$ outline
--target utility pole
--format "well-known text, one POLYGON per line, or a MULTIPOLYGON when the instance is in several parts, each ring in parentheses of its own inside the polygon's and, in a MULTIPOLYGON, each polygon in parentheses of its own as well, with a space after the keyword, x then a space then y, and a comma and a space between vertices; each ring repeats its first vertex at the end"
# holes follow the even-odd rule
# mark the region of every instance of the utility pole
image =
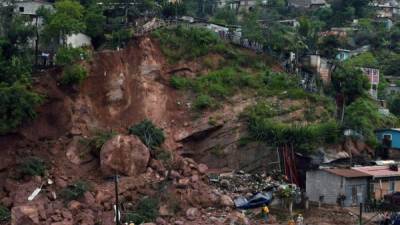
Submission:
POLYGON ((34 16, 36 17, 36 24, 35 22, 36 28, 36 35, 35 50, 35 66, 39 65, 38 64, 38 54, 39 50, 38 52, 39 44, 39 38, 38 23, 38 15, 34 16))
POLYGON ((115 206, 116 210, 115 215, 116 221, 116 225, 120 225, 120 219, 119 208, 118 191, 118 187, 119 177, 117 172, 116 172, 114 180, 115 188, 115 200, 116 208, 115 206))
POLYGON ((362 210, 363 212, 362 208, 363 204, 361 202, 360 204, 360 208, 359 221, 359 225, 362 225, 362 210))

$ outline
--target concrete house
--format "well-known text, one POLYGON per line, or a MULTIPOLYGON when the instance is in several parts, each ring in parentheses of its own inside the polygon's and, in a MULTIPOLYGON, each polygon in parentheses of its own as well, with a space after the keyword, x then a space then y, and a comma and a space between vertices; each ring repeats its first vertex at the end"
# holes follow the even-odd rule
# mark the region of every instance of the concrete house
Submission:
POLYGON ((326 1, 324 0, 288 0, 288 5, 291 7, 299 8, 312 9, 316 9, 322 7, 324 7, 328 5, 326 1))
POLYGON ((365 173, 371 176, 369 183, 369 192, 371 199, 379 200, 383 199, 384 195, 389 194, 400 191, 400 171, 398 171, 397 165, 387 165, 385 166, 374 166, 358 167, 354 167, 353 169, 363 173, 365 173))
POLYGON ((379 98, 378 97, 378 87, 380 79, 380 73, 379 69, 371 68, 360 68, 363 72, 368 78, 370 85, 369 94, 375 99, 379 98))
POLYGON ((400 13, 400 5, 397 0, 376 0, 370 5, 376 9, 376 17, 381 18, 391 18, 391 19, 399 15, 400 13))
POLYGON ((312 54, 314 55, 309 55, 305 57, 302 61, 303 65, 307 68, 316 73, 320 77, 324 84, 329 84, 331 79, 332 65, 329 61, 329 60, 317 54, 312 54))
POLYGON ((327 168, 323 169, 307 171, 306 176, 306 193, 310 201, 315 202, 321 201, 322 203, 331 204, 338 204, 341 198, 343 206, 357 206, 361 203, 365 203, 368 198, 368 181, 371 176, 369 174, 349 168, 327 168))

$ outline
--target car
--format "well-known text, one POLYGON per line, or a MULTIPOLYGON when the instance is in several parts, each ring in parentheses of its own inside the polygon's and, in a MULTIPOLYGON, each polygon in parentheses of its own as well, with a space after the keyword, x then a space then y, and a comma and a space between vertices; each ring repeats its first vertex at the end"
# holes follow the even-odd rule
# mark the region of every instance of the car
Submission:
POLYGON ((248 199, 243 196, 237 197, 239 198, 234 199, 235 207, 239 209, 249 209, 261 207, 265 205, 269 205, 272 202, 273 198, 272 192, 265 192, 263 193, 258 193, 249 198, 248 199))
POLYGON ((384 200, 388 203, 393 204, 400 205, 400 192, 393 192, 395 193, 388 194, 384 196, 384 200))

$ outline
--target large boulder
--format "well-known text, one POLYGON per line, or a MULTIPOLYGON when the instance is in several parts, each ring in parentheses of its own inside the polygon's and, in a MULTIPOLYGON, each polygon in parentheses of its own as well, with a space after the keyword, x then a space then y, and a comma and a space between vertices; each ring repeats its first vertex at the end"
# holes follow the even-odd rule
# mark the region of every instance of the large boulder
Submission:
POLYGON ((21 206, 13 207, 11 211, 11 225, 35 225, 39 224, 39 211, 37 207, 32 205, 23 205, 21 206))
POLYGON ((149 150, 136 136, 122 135, 117 135, 105 143, 102 148, 100 154, 101 170, 105 176, 109 176, 114 175, 116 171, 124 175, 129 176, 136 176, 141 174, 145 172, 150 158, 150 154, 149 150))

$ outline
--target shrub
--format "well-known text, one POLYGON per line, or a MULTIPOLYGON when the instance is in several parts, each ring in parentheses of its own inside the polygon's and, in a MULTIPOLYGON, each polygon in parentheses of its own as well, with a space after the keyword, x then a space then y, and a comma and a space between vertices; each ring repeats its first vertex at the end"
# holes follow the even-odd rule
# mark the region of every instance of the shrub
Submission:
POLYGON ((85 49, 81 48, 74 48, 69 46, 67 47, 62 47, 59 49, 58 50, 55 59, 55 63, 58 65, 62 66, 66 66, 71 65, 80 60, 82 60, 88 58, 88 53, 85 49))
POLYGON ((317 124, 305 125, 291 124, 287 124, 273 119, 267 109, 263 112, 263 106, 261 105, 248 109, 244 116, 248 122, 248 126, 250 137, 256 140, 277 146, 289 144, 294 146, 297 151, 307 153, 315 149, 318 145, 327 143, 329 144, 337 142, 341 134, 338 124, 333 121, 329 121, 317 124))
POLYGON ((154 148, 158 147, 164 142, 165 138, 163 131, 163 130, 155 126, 150 120, 146 119, 141 122, 133 126, 128 129, 129 133, 137 136, 145 145, 151 149, 156 149, 154 148))
POLYGON ((158 214, 158 205, 159 203, 157 199, 147 197, 140 200, 136 208, 135 212, 127 214, 125 220, 127 222, 133 222, 136 224, 140 224, 153 221, 157 218, 158 214))
POLYGON ((214 107, 216 104, 214 99, 208 95, 199 95, 194 102, 194 108, 198 110, 203 110, 205 109, 214 107))
POLYGON ((35 108, 42 102, 42 97, 36 93, 29 90, 27 86, 23 84, 17 82, 9 86, 0 83, 0 134, 4 134, 11 131, 19 126, 23 122, 35 118, 36 116, 35 108))
POLYGON ((184 77, 182 77, 174 75, 173 77, 172 75, 170 82, 171 86, 175 88, 176 89, 185 89, 189 87, 190 85, 190 80, 184 77))
POLYGON ((24 175, 29 176, 44 176, 46 171, 47 167, 45 163, 41 158, 35 157, 27 157, 19 166, 19 171, 24 177, 24 175))
MULTIPOLYGON (((221 43, 217 35, 210 31, 204 28, 192 27, 189 28, 185 27, 179 26, 174 29, 160 29, 154 32, 153 31, 153 36, 159 40, 162 52, 168 58, 170 62, 174 62, 183 59, 190 59, 202 56, 207 54, 211 52, 216 52, 218 44, 221 43)), ((221 47, 218 47, 218 50, 221 50, 221 47)))
POLYGON ((78 181, 73 184, 68 186, 61 191, 60 196, 66 200, 66 201, 70 201, 79 199, 79 198, 83 197, 84 193, 89 190, 89 184, 83 181, 78 181))
POLYGON ((1 205, 0 206, 0 222, 5 222, 10 221, 11 217, 11 213, 9 209, 1 205))
POLYGON ((73 65, 65 68, 62 79, 61 78, 61 83, 65 85, 70 85, 79 84, 85 79, 87 75, 87 71, 86 70, 83 66, 79 65, 73 65))
POLYGON ((106 142, 115 136, 117 133, 113 131, 96 131, 92 137, 88 138, 82 140, 82 142, 93 155, 98 156, 99 156, 101 148, 105 143, 106 142))

